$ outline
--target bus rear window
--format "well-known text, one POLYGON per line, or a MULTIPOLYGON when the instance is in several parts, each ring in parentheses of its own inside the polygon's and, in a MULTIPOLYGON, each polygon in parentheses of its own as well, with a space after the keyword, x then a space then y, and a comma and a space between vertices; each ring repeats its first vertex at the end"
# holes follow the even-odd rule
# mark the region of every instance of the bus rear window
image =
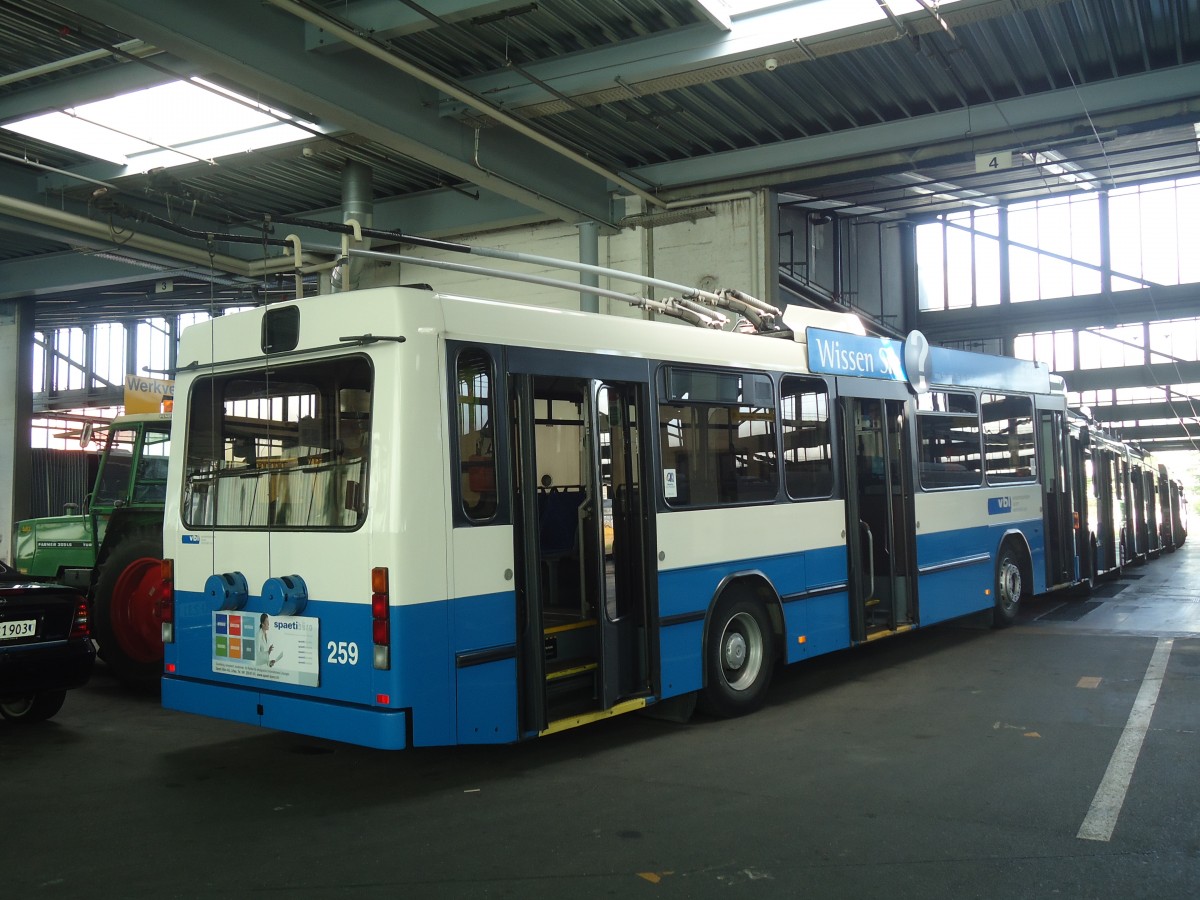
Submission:
POLYGON ((351 528, 359 526, 366 512, 366 479, 371 402, 372 369, 364 357, 353 357, 196 379, 189 398, 186 431, 186 468, 182 508, 184 523, 190 527, 310 529, 351 528))

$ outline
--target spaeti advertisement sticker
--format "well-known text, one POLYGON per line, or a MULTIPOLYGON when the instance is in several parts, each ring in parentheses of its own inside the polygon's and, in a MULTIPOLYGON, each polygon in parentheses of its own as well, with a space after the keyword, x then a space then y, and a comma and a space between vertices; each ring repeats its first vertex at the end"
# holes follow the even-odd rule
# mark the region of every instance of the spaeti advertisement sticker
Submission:
POLYGON ((319 687, 319 619, 311 617, 270 616, 266 613, 250 613, 214 611, 212 615, 212 671, 216 673, 305 686, 319 687))

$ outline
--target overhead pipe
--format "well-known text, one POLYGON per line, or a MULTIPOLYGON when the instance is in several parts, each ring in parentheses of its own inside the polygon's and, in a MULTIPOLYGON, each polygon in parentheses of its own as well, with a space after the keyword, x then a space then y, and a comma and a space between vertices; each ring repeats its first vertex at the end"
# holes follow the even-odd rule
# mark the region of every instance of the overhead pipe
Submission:
POLYGON ((114 191, 120 190, 116 186, 110 183, 85 176, 22 157, 0 151, 0 159, 27 166, 42 171, 67 177, 114 191))
POLYGON ((363 36, 322 11, 314 10, 295 0, 264 0, 268 3, 305 21, 394 68, 446 94, 478 112, 482 113, 560 155, 609 180, 652 205, 660 207, 666 205, 660 199, 622 176, 605 168, 587 157, 561 144, 519 119, 501 110, 469 91, 399 57, 377 42, 363 36))
POLYGON ((115 51, 139 58, 163 52, 140 39, 131 39, 116 45, 113 49, 104 48, 90 51, 15 72, 0 77, 0 87, 57 72, 116 55, 115 51))
MULTIPOLYGON (((532 274, 428 258, 370 250, 352 249, 348 252, 352 256, 391 261, 421 267, 433 268, 469 274, 507 279, 579 293, 590 293, 625 302, 636 308, 647 309, 687 321, 697 326, 718 329, 728 324, 728 320, 721 312, 702 307, 685 299, 669 298, 663 301, 657 301, 600 287, 532 274)), ((341 248, 308 244, 309 248, 328 253, 339 253, 341 248)))
MULTIPOLYGON (((154 236, 134 233, 117 241, 108 224, 15 198, 0 195, 0 213, 24 220, 47 225, 64 231, 163 256, 202 267, 218 269, 230 274, 251 278, 292 270, 294 264, 288 257, 274 257, 269 259, 247 260, 178 243, 154 236)), ((241 236, 219 235, 221 241, 236 239, 241 236)), ((261 238, 252 238, 249 242, 261 244, 261 238)))

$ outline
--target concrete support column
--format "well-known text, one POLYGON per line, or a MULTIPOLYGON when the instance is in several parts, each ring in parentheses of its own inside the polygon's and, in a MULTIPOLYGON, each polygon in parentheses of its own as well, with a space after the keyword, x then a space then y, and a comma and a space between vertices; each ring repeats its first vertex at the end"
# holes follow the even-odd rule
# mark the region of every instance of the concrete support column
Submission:
POLYGON ((31 463, 30 438, 32 411, 33 306, 23 309, 20 301, 0 301, 0 386, 0 451, 0 558, 11 563, 14 528, 13 523, 30 515, 31 463))
POLYGON ((1098 222, 1100 238, 1101 294, 1110 295, 1112 291, 1111 234, 1109 196, 1108 190, 1100 190, 1098 194, 1098 222))
POLYGON ((901 313, 897 323, 898 329, 903 333, 916 329, 921 318, 919 277, 917 264, 916 241, 916 229, 910 222, 899 222, 894 225, 899 247, 900 265, 900 291, 901 313))
POLYGON ((771 190, 765 190, 756 194, 753 203, 758 206, 758 212, 761 217, 763 234, 761 244, 760 267, 761 286, 757 288, 759 298, 781 308, 783 304, 779 281, 779 246, 781 230, 778 197, 778 192, 771 190))
MULTIPOLYGON (((1011 305, 1011 272, 1008 209, 1007 204, 1001 204, 998 213, 998 231, 1000 291, 1000 305, 1011 305)), ((1000 353, 1007 356, 1014 356, 1015 340, 1013 336, 1009 335, 1002 338, 1000 353)))
MULTIPOLYGON (((586 221, 578 224, 579 238, 579 262, 583 264, 599 266, 599 225, 593 221, 586 221)), ((580 295, 580 310, 586 312, 599 312, 599 299, 596 294, 584 293, 580 295)), ((599 276, 593 273, 581 273, 579 277, 581 286, 599 287, 599 276)))

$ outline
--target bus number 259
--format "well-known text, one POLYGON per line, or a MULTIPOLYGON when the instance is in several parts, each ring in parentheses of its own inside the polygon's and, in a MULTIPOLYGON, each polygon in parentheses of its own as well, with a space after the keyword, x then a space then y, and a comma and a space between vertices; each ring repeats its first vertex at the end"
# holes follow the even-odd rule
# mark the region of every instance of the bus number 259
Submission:
POLYGON ((327 663, 338 665, 357 665, 359 658, 359 651, 357 643, 341 641, 337 642, 329 641, 327 645, 328 654, 327 663))

